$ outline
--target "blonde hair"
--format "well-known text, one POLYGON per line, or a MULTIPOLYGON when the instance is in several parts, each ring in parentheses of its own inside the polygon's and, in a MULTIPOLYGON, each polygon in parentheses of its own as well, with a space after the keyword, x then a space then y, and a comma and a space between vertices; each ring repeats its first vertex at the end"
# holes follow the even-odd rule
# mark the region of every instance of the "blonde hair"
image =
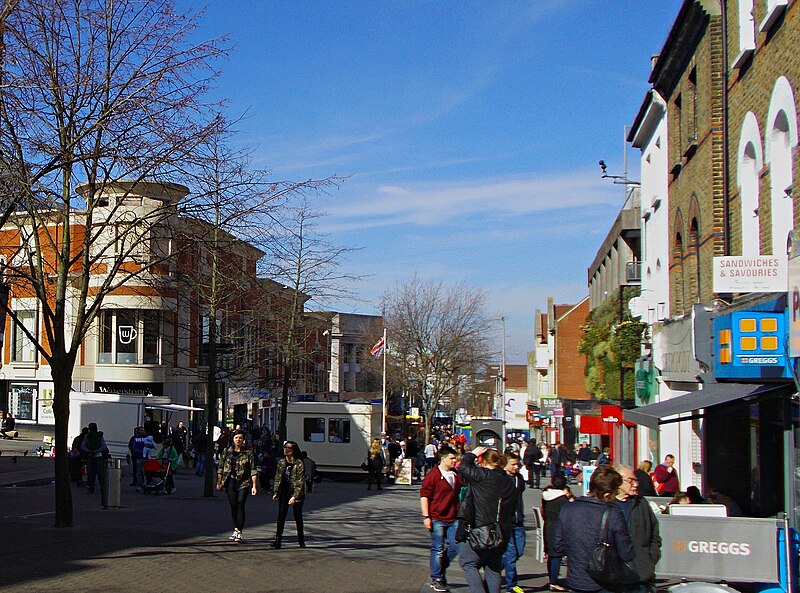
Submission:
POLYGON ((379 453, 381 448, 381 444, 380 439, 374 439, 371 444, 369 450, 369 454, 370 458, 375 458, 379 453))

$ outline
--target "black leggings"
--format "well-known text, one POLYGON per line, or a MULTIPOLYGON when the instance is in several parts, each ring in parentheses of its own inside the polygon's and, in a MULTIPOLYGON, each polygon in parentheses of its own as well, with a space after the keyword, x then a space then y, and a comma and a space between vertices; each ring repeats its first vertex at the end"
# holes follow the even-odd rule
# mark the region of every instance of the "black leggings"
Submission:
MULTIPOLYGON (((278 498, 278 502, 279 506, 278 510, 276 536, 280 539, 283 533, 286 519, 290 505, 288 504, 290 497, 288 492, 280 491, 278 498)), ((304 502, 302 499, 296 501, 291 507, 293 511, 293 515, 297 529, 298 543, 304 544, 304 527, 302 511, 304 502)))
POLYGON ((231 509, 231 513, 235 529, 242 531, 245 520, 245 505, 250 489, 249 487, 238 489, 231 479, 226 487, 228 497, 231 509))
POLYGON ((368 475, 368 480, 367 482, 368 488, 371 488, 373 481, 377 484, 377 488, 381 489, 382 472, 383 470, 382 466, 376 466, 372 464, 369 464, 368 475))

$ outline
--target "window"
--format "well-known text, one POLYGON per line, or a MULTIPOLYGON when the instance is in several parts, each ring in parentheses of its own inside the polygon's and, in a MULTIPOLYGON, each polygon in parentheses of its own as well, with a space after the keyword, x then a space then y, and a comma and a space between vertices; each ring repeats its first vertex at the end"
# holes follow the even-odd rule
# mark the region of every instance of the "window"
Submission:
MULTIPOLYGON (((198 365, 207 367, 210 347, 210 317, 204 315, 200 317, 200 323, 199 350, 198 365)), ((217 318, 216 327, 216 343, 219 344, 219 340, 221 327, 221 321, 217 318)))
POLYGON ((137 310, 121 309, 101 311, 98 322, 99 332, 97 363, 102 364, 160 364, 161 329, 161 312, 156 310, 137 310))
POLYGON ((738 13, 739 34, 739 53, 732 64, 732 68, 739 68, 746 63, 747 59, 751 56, 755 48, 755 24, 753 0, 738 0, 739 14, 738 13))
POLYGON ((14 362, 35 362, 36 358, 36 348, 35 343, 24 330, 27 330, 30 335, 37 339, 36 322, 36 311, 16 311, 17 320, 14 325, 13 344, 12 349, 14 362))
POLYGON ((318 417, 308 417, 303 419, 303 428, 304 436, 303 438, 305 442, 325 442, 325 422, 324 418, 318 417))
POLYGON ((351 443, 351 431, 350 420, 342 418, 331 418, 328 422, 328 441, 332 443, 351 443))

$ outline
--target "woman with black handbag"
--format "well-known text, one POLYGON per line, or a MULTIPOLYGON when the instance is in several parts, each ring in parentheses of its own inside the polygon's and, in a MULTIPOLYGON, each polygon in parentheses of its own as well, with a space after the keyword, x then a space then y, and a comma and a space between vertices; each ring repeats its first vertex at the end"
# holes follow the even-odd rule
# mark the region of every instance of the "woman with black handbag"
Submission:
POLYGON ((500 593, 502 583, 503 555, 513 531, 517 500, 517 493, 514 481, 505 473, 503 456, 495 450, 477 446, 472 452, 465 453, 458 468, 459 473, 468 485, 468 494, 459 511, 459 516, 466 524, 466 540, 459 543, 459 563, 464 571, 471 593, 500 593), (484 578, 480 573, 480 568, 484 568, 484 578))
POLYGON ((610 465, 597 466, 591 478, 589 495, 580 497, 572 504, 564 505, 559 514, 556 531, 555 554, 567 556, 568 565, 565 583, 570 590, 580 593, 594 593, 602 591, 612 591, 626 584, 628 578, 639 579, 626 564, 634 559, 635 553, 622 512, 613 502, 622 484, 622 476, 610 465), (599 556, 606 563, 598 573, 597 560, 599 556), (606 571, 609 575, 599 574, 606 571))

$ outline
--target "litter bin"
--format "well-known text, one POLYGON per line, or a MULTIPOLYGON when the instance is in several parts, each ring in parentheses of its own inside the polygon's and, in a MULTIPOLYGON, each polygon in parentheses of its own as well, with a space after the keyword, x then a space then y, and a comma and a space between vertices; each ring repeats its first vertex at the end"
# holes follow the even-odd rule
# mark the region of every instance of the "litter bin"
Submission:
POLYGON ((119 508, 121 505, 121 476, 122 472, 121 465, 121 460, 117 459, 113 459, 108 467, 108 478, 107 482, 108 486, 108 505, 111 507, 115 507, 119 508))

